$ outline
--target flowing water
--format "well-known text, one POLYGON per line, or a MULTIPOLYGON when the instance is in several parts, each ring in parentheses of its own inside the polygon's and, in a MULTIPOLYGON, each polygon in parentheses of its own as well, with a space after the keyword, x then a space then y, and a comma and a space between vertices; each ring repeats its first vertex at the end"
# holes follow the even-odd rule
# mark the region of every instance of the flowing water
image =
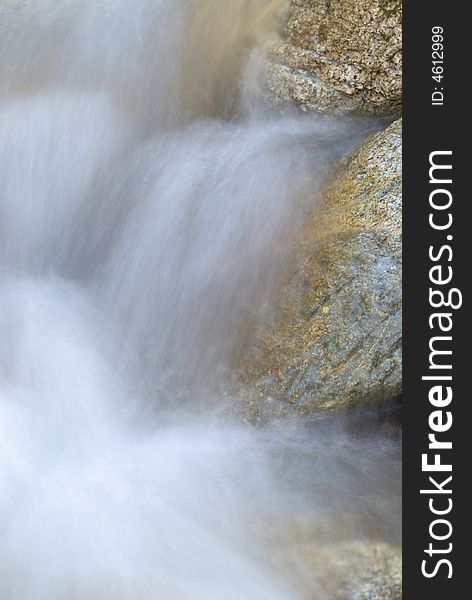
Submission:
POLYGON ((285 531, 299 514, 316 522, 334 522, 354 536, 366 536, 358 522, 366 520, 377 538, 394 538, 398 520, 398 461, 396 444, 382 435, 366 441, 361 433, 347 433, 344 424, 327 423, 314 428, 288 425, 256 430, 232 420, 218 394, 251 320, 268 310, 289 242, 300 226, 331 162, 363 134, 353 123, 304 116, 289 108, 275 112, 264 106, 258 95, 258 66, 262 47, 276 29, 286 2, 263 0, 2 0, 0 12, 0 600, 288 600, 308 597, 329 598, 320 582, 316 591, 304 589, 303 575, 283 566, 293 551, 285 531))

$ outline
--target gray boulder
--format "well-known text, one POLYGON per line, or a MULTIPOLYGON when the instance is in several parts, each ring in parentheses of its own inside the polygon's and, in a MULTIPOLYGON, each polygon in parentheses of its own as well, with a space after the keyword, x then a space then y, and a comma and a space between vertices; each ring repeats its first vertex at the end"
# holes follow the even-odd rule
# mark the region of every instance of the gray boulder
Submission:
POLYGON ((342 160, 325 192, 325 200, 306 225, 303 233, 299 257, 279 295, 274 316, 259 334, 257 341, 247 354, 240 371, 244 398, 243 409, 247 417, 257 421, 291 413, 312 414, 378 402, 396 397, 401 391, 401 120, 363 142, 354 153, 342 160))

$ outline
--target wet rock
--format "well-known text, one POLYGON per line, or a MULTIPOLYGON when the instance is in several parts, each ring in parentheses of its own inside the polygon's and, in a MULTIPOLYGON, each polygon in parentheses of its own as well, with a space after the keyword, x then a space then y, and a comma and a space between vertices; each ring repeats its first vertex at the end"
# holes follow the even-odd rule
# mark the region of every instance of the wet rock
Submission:
POLYGON ((319 547, 315 544, 305 546, 304 550, 306 554, 307 567, 311 567, 313 575, 312 587, 313 593, 313 600, 322 592, 324 598, 329 598, 333 600, 402 600, 402 564, 400 548, 383 543, 352 541, 329 546, 319 547))
POLYGON ((349 113, 358 112, 393 117, 400 114, 402 86, 401 76, 402 62, 401 49, 402 45, 401 28, 402 11, 400 0, 292 0, 283 42, 274 44, 270 49, 263 70, 266 96, 274 103, 293 99, 303 110, 339 113, 349 113))
POLYGON ((290 525, 288 538, 279 534, 277 550, 275 554, 276 564, 291 574, 291 580, 300 593, 300 597, 307 600, 402 600, 402 561, 401 544, 378 537, 358 535, 351 536, 349 525, 332 518, 318 519, 313 517, 295 519, 290 525))
POLYGON ((371 137, 341 163, 326 190, 324 201, 305 227, 299 255, 281 291, 273 319, 258 335, 258 340, 248 352, 241 371, 244 390, 243 411, 253 420, 258 421, 292 413, 313 414, 373 403, 394 398, 401 393, 401 120, 371 137))

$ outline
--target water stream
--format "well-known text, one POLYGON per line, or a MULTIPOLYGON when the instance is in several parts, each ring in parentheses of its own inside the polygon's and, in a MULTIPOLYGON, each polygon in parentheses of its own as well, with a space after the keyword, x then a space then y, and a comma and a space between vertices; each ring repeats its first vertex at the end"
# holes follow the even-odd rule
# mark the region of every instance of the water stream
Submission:
POLYGON ((329 596, 304 589, 303 575, 283 566, 285 555, 291 555, 289 525, 299 514, 322 523, 326 515, 354 535, 365 535, 356 524, 365 516, 377 537, 391 538, 398 522, 397 444, 381 433, 373 439, 346 431, 345 422, 312 427, 288 425, 256 430, 230 418, 218 391, 227 379, 231 359, 240 347, 248 316, 267 311, 284 261, 284 242, 294 237, 331 163, 363 134, 357 123, 301 115, 292 108, 273 112, 259 99, 257 69, 261 48, 277 28, 285 3, 273 0, 5 0, 0 7, 0 594, 1 600, 287 600, 329 596))

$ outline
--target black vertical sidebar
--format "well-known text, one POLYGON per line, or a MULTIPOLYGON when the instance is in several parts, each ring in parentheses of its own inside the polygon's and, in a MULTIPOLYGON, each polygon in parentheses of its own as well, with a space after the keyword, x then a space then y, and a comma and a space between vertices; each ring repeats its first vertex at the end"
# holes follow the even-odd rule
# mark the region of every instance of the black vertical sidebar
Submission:
MULTIPOLYGON (((403 267, 404 305, 403 498, 403 587, 405 600, 463 599, 470 596, 469 585, 472 569, 469 565, 470 518, 466 512, 472 501, 468 484, 472 479, 472 427, 468 408, 472 400, 466 373, 472 373, 470 337, 469 302, 465 287, 470 271, 472 233, 469 223, 471 192, 466 186, 466 178, 472 175, 472 158, 470 125, 472 106, 469 100, 471 75, 469 46, 472 40, 470 20, 465 15, 467 4, 432 0, 424 3, 411 1, 403 3, 404 108, 403 167, 403 206, 404 256, 403 267), (435 488, 428 480, 435 472, 422 472, 421 455, 428 451, 429 417, 434 408, 427 398, 433 382, 421 378, 429 374, 430 339, 439 332, 430 326, 429 317, 437 311, 450 313, 453 324, 451 331, 442 335, 451 337, 452 355, 439 356, 443 363, 452 362, 452 370, 434 370, 433 375, 450 375, 453 398, 451 404, 443 410, 452 412, 453 422, 451 430, 437 435, 438 439, 453 441, 452 449, 441 452, 441 461, 452 463, 451 494, 420 495, 420 489, 435 488), (445 219, 451 212, 452 226, 445 230, 434 230, 429 223, 431 191, 436 187, 429 182, 430 154, 436 151, 451 151, 452 184, 435 186, 448 189, 454 198, 451 207, 435 217, 445 219), (463 305, 458 310, 446 307, 435 309, 430 306, 429 291, 431 284, 429 271, 434 264, 428 254, 431 246, 435 257, 439 248, 450 245, 452 252, 445 250, 439 261, 445 269, 452 267, 452 281, 442 287, 445 293, 453 286, 463 292, 463 305), (430 524, 441 517, 450 522, 452 533, 447 539, 437 540, 431 537, 430 524), (427 577, 421 572, 422 561, 427 559, 426 571, 430 573, 443 557, 452 564, 452 578, 447 563, 440 564, 436 576, 427 577), (435 55, 433 34, 443 29, 442 51, 435 55), (452 500, 452 511, 442 516, 433 514, 429 505, 431 497, 433 508, 445 510, 452 500)), ((450 532, 446 523, 438 523, 432 528, 435 537, 444 537, 450 532)), ((437 472, 437 481, 444 481, 446 473, 437 472)), ((448 155, 439 155, 438 161, 449 162, 448 155)), ((448 348, 448 340, 436 342, 448 348)))

